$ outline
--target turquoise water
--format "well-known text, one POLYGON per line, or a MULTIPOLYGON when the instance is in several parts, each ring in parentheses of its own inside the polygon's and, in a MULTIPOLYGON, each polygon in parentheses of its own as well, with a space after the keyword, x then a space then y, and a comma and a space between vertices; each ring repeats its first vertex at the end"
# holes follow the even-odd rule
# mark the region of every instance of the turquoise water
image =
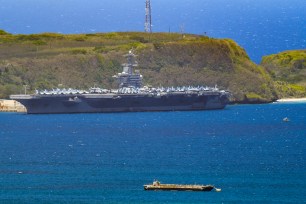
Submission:
POLYGON ((301 203, 305 202, 306 182, 306 103, 292 104, 240 105, 228 106, 225 110, 215 111, 100 114, 46 115, 29 115, 14 113, 0 113, 0 203, 196 203, 301 203), (143 184, 151 183, 155 178, 164 183, 201 184, 212 184, 223 190, 220 192, 148 192, 143 190, 143 184), (288 117, 291 122, 282 122, 283 117, 288 117))

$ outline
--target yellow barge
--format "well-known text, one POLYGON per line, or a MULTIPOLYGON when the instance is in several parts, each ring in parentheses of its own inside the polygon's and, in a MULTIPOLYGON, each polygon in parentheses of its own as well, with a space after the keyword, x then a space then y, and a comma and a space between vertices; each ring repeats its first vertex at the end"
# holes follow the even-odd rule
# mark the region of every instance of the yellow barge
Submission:
POLYGON ((144 185, 144 190, 152 190, 159 191, 157 190, 164 191, 210 191, 214 189, 215 189, 215 187, 211 185, 189 185, 171 184, 162 184, 158 181, 154 181, 153 184, 144 185))

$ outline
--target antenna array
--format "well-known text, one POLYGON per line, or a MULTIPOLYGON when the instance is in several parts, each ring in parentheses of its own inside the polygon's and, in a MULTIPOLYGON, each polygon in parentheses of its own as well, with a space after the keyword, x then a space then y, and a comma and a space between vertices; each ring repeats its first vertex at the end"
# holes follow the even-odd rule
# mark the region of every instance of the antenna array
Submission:
POLYGON ((151 33, 152 31, 152 26, 151 11, 151 5, 150 0, 146 0, 145 16, 145 32, 151 33))

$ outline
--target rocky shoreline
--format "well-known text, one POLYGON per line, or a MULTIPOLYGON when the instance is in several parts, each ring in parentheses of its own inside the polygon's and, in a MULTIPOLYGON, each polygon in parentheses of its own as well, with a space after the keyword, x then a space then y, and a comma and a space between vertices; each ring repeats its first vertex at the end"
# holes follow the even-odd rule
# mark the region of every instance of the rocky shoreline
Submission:
POLYGON ((12 100, 0 99, 0 112, 26 112, 26 108, 21 104, 18 102, 14 100, 12 100))

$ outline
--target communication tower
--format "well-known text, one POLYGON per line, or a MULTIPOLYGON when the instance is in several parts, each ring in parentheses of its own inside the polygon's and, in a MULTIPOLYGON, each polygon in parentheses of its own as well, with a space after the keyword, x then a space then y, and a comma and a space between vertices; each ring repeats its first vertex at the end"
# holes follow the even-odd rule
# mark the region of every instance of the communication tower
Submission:
POLYGON ((152 26, 151 11, 151 5, 150 0, 146 0, 145 16, 145 32, 151 33, 152 31, 152 26))

